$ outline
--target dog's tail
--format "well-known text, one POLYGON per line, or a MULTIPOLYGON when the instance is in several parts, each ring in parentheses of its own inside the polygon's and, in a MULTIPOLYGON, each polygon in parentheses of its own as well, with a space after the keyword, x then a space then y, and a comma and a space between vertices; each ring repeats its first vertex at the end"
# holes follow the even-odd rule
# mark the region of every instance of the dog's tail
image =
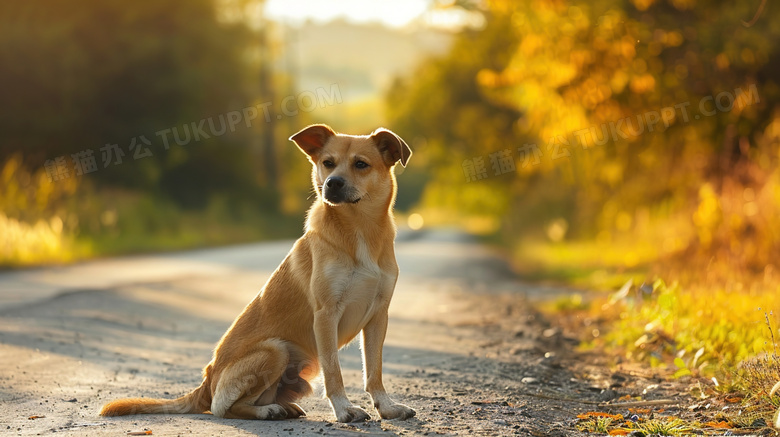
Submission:
POLYGON ((211 392, 207 378, 203 382, 198 388, 183 396, 176 399, 164 399, 130 398, 115 400, 104 405, 100 412, 100 416, 117 416, 139 414, 183 414, 202 413, 206 412, 210 409, 211 401, 211 392))

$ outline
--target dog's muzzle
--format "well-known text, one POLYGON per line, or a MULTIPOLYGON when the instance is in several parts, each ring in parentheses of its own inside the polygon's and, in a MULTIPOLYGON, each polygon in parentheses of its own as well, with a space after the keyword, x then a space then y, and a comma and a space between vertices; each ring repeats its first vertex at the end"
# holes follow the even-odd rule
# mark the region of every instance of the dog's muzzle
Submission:
POLYGON ((360 199, 353 190, 348 187, 344 178, 337 176, 331 176, 326 179, 323 185, 323 195, 326 201, 332 204, 337 204, 346 202, 351 203, 357 203, 360 199))

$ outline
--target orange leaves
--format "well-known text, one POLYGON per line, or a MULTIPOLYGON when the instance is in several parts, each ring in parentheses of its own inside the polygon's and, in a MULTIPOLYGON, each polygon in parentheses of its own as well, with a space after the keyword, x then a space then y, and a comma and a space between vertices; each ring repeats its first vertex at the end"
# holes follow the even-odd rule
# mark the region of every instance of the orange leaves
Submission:
POLYGON ((712 422, 707 422, 703 425, 710 428, 725 429, 730 429, 734 427, 728 422, 726 421, 721 421, 717 422, 711 421, 712 422))
POLYGON ((640 94, 654 91, 656 83, 654 77, 650 74, 642 74, 631 79, 630 84, 630 89, 635 93, 640 94))
POLYGON ((577 414, 577 418, 582 420, 586 420, 594 418, 610 418, 616 420, 623 420, 623 416, 619 414, 612 414, 600 412, 586 412, 588 413, 577 414))

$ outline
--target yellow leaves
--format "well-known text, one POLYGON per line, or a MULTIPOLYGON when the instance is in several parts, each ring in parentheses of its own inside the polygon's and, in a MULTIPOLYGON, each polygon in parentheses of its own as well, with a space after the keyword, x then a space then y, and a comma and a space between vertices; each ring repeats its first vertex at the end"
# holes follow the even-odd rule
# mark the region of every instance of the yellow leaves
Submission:
POLYGON ((605 32, 609 31, 610 32, 621 22, 623 18, 623 14, 619 11, 613 10, 608 10, 599 20, 599 27, 605 31, 605 32))
POLYGON ((594 60, 594 55, 592 51, 588 49, 576 49, 571 51, 569 58, 570 63, 574 65, 576 68, 581 69, 587 65, 591 64, 594 60))
POLYGON ((481 69, 477 74, 476 79, 478 84, 484 87, 495 88, 503 85, 504 81, 502 79, 503 75, 499 74, 492 70, 488 69, 481 69))
POLYGON ((702 185, 699 191, 700 202, 697 209, 694 213, 692 217, 693 222, 696 226, 699 233, 700 241, 704 247, 709 247, 712 241, 715 228, 720 222, 721 218, 721 206, 718 197, 710 183, 702 185))
POLYGON ((618 49, 617 54, 621 55, 624 58, 629 59, 633 59, 636 54, 636 41, 630 37, 626 37, 621 40, 616 46, 618 49))
POLYGON ((656 83, 654 76, 650 74, 642 74, 632 78, 629 85, 632 92, 639 94, 648 93, 654 91, 656 83))
POLYGON ((623 232, 627 232, 631 229, 632 221, 632 217, 629 213, 625 211, 621 211, 617 216, 615 225, 616 229, 623 232))
POLYGON ((632 0, 632 2, 636 8, 640 11, 644 11, 648 9, 655 1, 656 0, 632 0))
POLYGON ((519 50, 520 54, 526 57, 530 57, 534 56, 539 49, 547 46, 547 42, 541 35, 531 34, 525 35, 525 36, 519 46, 519 50))
POLYGON ((644 59, 640 58, 635 58, 631 64, 631 65, 634 71, 638 74, 642 74, 646 73, 647 69, 647 63, 644 59))
POLYGON ((613 92, 617 94, 622 92, 629 81, 629 77, 627 73, 621 70, 616 70, 612 76, 609 82, 609 84, 613 92))
POLYGON ((681 33, 677 31, 671 31, 667 33, 666 44, 671 47, 677 47, 683 44, 684 39, 681 33))
POLYGON ((726 70, 730 67, 730 62, 728 56, 724 53, 719 53, 715 58, 715 63, 718 69, 721 70, 726 70))
POLYGON ((611 186, 615 186, 620 183, 623 179, 624 168, 622 163, 616 160, 612 160, 608 161, 605 161, 600 168, 599 179, 605 182, 611 186))
POLYGON ((655 42, 659 43, 663 46, 670 47, 676 47, 680 46, 684 42, 684 38, 682 34, 678 31, 674 30, 670 31, 666 31, 662 29, 656 29, 653 34, 653 38, 655 42))
POLYGON ((564 97, 570 101, 575 100, 579 102, 586 108, 590 110, 595 109, 598 105, 612 97, 612 90, 606 82, 606 78, 597 76, 598 77, 586 79, 577 86, 573 87, 568 91, 564 93, 564 97))
POLYGON ((32 224, 8 217, 0 211, 0 264, 26 265, 54 260, 58 261, 70 259, 68 248, 71 239, 62 233, 62 221, 58 216, 52 217, 50 221, 40 220, 32 224))
POLYGON ((43 167, 33 171, 25 169, 21 155, 13 155, 7 159, 0 170, 0 265, 26 265, 44 262, 69 261, 74 257, 72 250, 73 237, 65 229, 63 202, 69 195, 73 194, 78 186, 78 178, 74 177, 50 183, 43 167))

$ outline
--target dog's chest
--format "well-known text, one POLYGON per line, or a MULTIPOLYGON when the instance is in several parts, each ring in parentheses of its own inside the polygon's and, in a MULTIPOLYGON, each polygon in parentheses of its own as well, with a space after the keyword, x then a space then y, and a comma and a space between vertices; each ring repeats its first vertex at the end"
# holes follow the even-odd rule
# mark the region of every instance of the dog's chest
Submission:
POLYGON ((377 311, 383 308, 389 296, 393 278, 379 267, 377 261, 373 259, 367 246, 363 240, 359 238, 353 264, 345 268, 345 282, 341 284, 341 293, 339 297, 343 307, 343 311, 339 326, 339 335, 340 343, 348 342, 358 334, 377 311))
POLYGON ((382 275, 382 271, 379 266, 376 260, 373 259, 367 244, 364 239, 359 238, 356 247, 356 253, 355 257, 356 259, 355 272, 372 277, 379 277, 382 275))

